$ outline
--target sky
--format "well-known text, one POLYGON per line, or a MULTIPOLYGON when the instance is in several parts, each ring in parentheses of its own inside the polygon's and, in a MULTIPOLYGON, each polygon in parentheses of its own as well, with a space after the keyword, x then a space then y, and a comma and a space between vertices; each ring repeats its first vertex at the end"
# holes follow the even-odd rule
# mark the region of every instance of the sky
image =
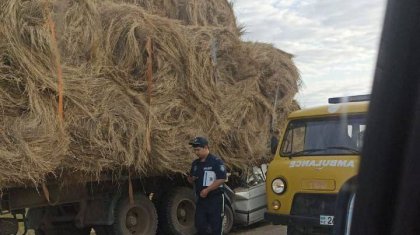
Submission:
POLYGON ((294 55, 294 61, 299 70, 303 84, 299 92, 295 97, 303 108, 326 104, 329 97, 367 94, 371 92, 374 71, 386 4, 386 0, 246 0, 231 0, 239 24, 245 27, 244 40, 271 43, 276 47, 294 55))

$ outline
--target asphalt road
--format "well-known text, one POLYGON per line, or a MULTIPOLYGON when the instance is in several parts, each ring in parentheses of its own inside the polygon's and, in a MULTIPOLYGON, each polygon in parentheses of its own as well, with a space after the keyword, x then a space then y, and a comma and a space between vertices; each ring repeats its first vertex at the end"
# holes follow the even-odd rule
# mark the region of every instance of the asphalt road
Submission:
POLYGON ((286 235, 286 226, 277 225, 273 225, 263 222, 262 223, 258 223, 249 227, 241 228, 234 229, 230 234, 235 235, 286 235))

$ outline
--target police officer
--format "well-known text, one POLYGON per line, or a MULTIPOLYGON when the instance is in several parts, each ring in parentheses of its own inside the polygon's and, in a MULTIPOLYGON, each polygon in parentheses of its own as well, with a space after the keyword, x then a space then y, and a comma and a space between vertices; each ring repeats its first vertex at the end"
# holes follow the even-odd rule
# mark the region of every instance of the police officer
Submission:
POLYGON ((195 225, 199 235, 205 235, 209 234, 214 235, 222 235, 222 224, 224 208, 223 183, 226 181, 226 170, 223 161, 218 157, 210 153, 207 139, 203 137, 195 137, 189 144, 193 147, 194 151, 198 158, 194 161, 193 161, 188 181, 195 186, 195 191, 197 198, 196 204, 195 225))

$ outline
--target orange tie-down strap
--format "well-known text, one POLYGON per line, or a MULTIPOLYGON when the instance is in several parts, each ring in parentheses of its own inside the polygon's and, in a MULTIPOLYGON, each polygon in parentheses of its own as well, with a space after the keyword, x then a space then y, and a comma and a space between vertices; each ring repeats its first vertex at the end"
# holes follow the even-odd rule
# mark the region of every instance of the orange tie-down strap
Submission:
POLYGON ((129 202, 131 206, 134 206, 135 202, 134 204, 134 196, 132 183, 131 178, 131 174, 129 169, 128 189, 129 201, 129 202))
POLYGON ((53 53, 56 72, 57 78, 58 101, 58 115, 61 122, 62 122, 64 117, 63 102, 63 85, 62 68, 61 64, 60 55, 57 42, 55 26, 54 22, 49 11, 48 4, 48 0, 45 0, 45 4, 44 5, 45 11, 47 14, 47 22, 48 26, 51 36, 51 45, 53 53))
MULTIPOLYGON (((48 0, 45 0, 44 5, 45 11, 47 15, 47 26, 49 29, 51 36, 51 45, 53 53, 54 59, 54 65, 56 70, 57 76, 58 103, 58 115, 61 125, 62 123, 64 118, 63 101, 63 84, 62 69, 58 47, 56 36, 55 25, 53 20, 52 20, 48 5, 48 0)), ((50 199, 50 195, 47 187, 45 183, 42 183, 42 188, 44 196, 48 203, 51 204, 50 199)))
POLYGON ((50 204, 50 195, 47 187, 45 183, 42 183, 42 187, 44 196, 48 203, 50 204))

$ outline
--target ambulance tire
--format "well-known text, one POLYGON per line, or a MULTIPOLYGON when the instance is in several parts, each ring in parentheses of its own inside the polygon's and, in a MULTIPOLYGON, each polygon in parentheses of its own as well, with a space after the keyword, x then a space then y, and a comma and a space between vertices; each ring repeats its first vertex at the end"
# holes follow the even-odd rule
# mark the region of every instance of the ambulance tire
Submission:
POLYGON ((229 234, 233 227, 234 219, 233 211, 229 205, 225 204, 224 209, 223 227, 223 234, 229 234))
POLYGON ((163 235, 188 235, 196 233, 195 224, 195 197, 194 193, 192 189, 187 187, 176 187, 169 190, 165 194, 160 196, 156 203, 158 208, 159 220, 159 229, 158 234, 163 235))
POLYGON ((151 200, 147 197, 141 194, 136 194, 134 197, 134 203, 135 204, 131 205, 128 197, 121 198, 117 205, 115 209, 115 220, 113 226, 113 231, 116 232, 112 234, 112 229, 107 231, 111 233, 104 233, 107 235, 145 235, 156 234, 157 226, 158 219, 156 210, 154 205, 151 200))
POLYGON ((305 227, 301 226, 288 225, 287 228, 287 235, 309 235, 310 233, 309 234, 305 227))

